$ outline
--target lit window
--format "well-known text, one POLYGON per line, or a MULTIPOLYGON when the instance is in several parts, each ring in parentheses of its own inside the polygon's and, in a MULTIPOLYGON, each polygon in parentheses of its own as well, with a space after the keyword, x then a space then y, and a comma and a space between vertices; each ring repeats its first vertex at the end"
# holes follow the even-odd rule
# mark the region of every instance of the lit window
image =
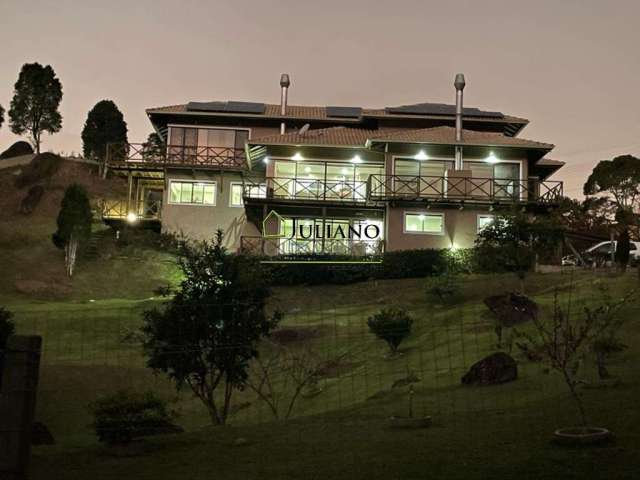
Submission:
POLYGON ((212 182, 182 181, 170 181, 169 191, 170 191, 169 203, 176 204, 207 205, 215 205, 216 189, 216 184, 212 182))
POLYGON ((240 183, 232 183, 230 190, 230 201, 229 205, 232 207, 241 207, 244 205, 243 200, 243 185, 240 183))
POLYGON ((477 218, 477 233, 479 233, 485 228, 490 225, 494 222, 494 216, 492 215, 478 215, 477 218))
POLYGON ((404 222, 404 230, 406 233, 427 234, 444 234, 444 215, 439 213, 405 213, 404 222))

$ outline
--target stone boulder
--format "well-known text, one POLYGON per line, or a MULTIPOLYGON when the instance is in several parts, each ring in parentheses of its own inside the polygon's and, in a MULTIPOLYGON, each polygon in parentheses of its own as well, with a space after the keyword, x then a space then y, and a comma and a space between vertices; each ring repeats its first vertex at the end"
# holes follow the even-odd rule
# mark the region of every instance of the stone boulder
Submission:
POLYGON ((515 360, 509 355, 503 352, 498 352, 488 356, 471 366, 468 372, 463 376, 461 380, 464 385, 495 385, 509 382, 517 379, 517 365, 515 360))
POLYGON ((501 295, 492 296, 485 298, 484 303, 495 316, 502 327, 512 327, 533 320, 538 315, 538 307, 536 303, 524 295, 512 292, 501 295))

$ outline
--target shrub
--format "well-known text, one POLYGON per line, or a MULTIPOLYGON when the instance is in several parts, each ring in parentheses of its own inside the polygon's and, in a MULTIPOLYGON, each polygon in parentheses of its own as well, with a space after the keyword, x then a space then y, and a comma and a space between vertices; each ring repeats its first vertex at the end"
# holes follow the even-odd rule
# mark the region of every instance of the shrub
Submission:
POLYGON ((168 432, 177 430, 172 421, 172 416, 167 409, 166 403, 152 392, 140 393, 129 392, 124 390, 101 398, 89 406, 91 412, 94 416, 94 427, 99 441, 111 445, 130 443, 133 439, 149 435, 168 432))
POLYGON ((368 318, 367 323, 371 332, 379 338, 386 341, 392 353, 396 353, 401 342, 409 336, 413 320, 404 310, 396 308, 391 308, 387 309, 383 309, 378 313, 368 318))
POLYGON ((63 161, 61 157, 52 153, 43 153, 35 156, 32 160, 22 171, 20 175, 16 177, 15 181, 16 187, 21 188, 32 185, 45 180, 48 180, 57 173, 63 161))
POLYGON ((440 304, 447 305, 455 302, 458 298, 461 292, 461 287, 456 275, 448 273, 443 273, 445 274, 428 279, 427 284, 427 296, 437 300, 440 304))
POLYGON ((26 155, 33 154, 33 148, 28 142, 24 141, 17 141, 4 151, 0 155, 0 159, 6 159, 26 155))
POLYGON ((8 338, 13 334, 15 330, 15 326, 12 320, 12 315, 9 311, 2 307, 0 307, 0 389, 2 385, 2 374, 4 362, 4 352, 8 338))

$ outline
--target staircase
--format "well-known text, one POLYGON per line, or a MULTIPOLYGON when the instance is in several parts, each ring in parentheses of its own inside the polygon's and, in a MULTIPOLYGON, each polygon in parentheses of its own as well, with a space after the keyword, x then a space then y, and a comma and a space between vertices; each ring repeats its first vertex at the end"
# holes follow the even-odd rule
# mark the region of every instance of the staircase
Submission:
POLYGON ((86 260, 96 260, 99 255, 100 246, 108 235, 112 234, 112 230, 108 228, 104 228, 96 231, 92 231, 91 236, 83 248, 82 254, 82 258, 86 260))

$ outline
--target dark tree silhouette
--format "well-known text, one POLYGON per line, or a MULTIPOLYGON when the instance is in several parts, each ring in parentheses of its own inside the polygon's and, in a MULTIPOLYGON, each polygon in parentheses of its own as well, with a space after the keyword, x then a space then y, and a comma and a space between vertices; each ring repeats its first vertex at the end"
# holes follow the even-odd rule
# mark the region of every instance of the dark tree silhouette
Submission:
POLYGON ((0 126, 1 128, 4 122, 4 109, 1 104, 0 107, 0 126))
POLYGON ((37 63, 23 65, 14 88, 14 94, 9 111, 10 125, 13 133, 19 135, 27 134, 37 153, 40 153, 41 135, 44 131, 52 134, 60 131, 62 124, 62 118, 58 110, 62 97, 62 86, 51 65, 43 66, 37 63))
POLYGON ((604 160, 599 162, 594 169, 584 185, 584 195, 590 195, 603 194, 612 196, 614 201, 619 208, 633 208, 640 197, 640 159, 630 155, 624 155, 613 158, 613 160, 604 160))
POLYGON ((83 153, 85 157, 104 162, 107 154, 107 145, 110 143, 127 143, 127 125, 122 114, 114 102, 110 100, 100 100, 88 113, 87 118, 81 135, 83 143, 83 153))

